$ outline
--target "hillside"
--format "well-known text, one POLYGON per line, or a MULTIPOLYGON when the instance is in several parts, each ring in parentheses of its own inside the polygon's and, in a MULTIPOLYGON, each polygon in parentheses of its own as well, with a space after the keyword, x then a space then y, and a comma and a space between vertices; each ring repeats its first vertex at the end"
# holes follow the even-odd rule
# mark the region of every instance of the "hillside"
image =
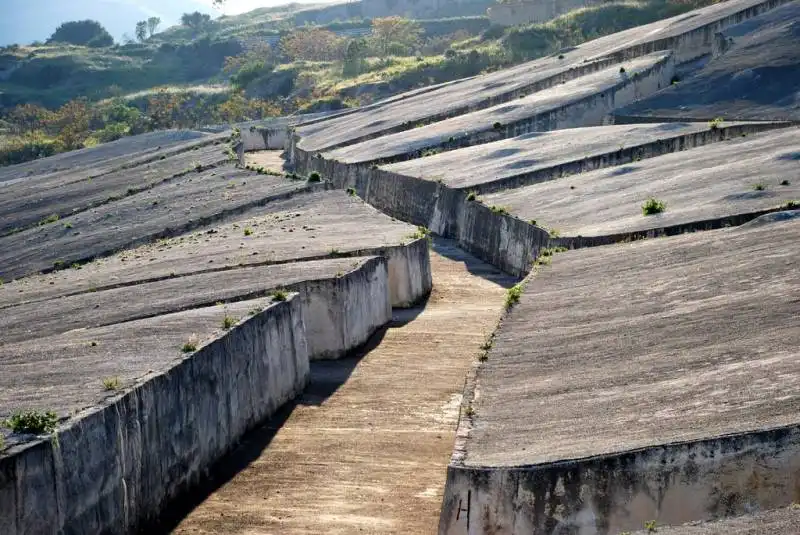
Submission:
POLYGON ((153 16, 160 17, 164 28, 179 22, 182 13, 198 10, 202 12, 214 14, 208 3, 201 0, 173 0, 166 2, 155 0, 76 0, 68 2, 54 2, 47 0, 3 0, 3 15, 0 19, 0 46, 6 46, 10 44, 28 44, 32 42, 46 40, 59 25, 65 21, 91 19, 96 20, 106 27, 115 39, 119 41, 124 34, 133 35, 136 22, 153 16))

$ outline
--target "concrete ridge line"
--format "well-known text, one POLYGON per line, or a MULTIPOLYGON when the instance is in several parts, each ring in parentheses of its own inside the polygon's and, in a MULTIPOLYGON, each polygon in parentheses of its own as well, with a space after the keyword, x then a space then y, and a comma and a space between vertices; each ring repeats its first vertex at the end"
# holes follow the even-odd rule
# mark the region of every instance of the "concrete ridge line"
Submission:
MULTIPOLYGON (((147 319, 214 306, 218 303, 227 304, 253 300, 271 297, 269 292, 281 289, 294 293, 303 294, 303 287, 310 282, 327 282, 340 278, 344 278, 355 272, 362 270, 378 257, 372 256, 354 268, 350 269, 341 276, 328 276, 316 278, 310 277, 291 284, 264 288, 240 294, 233 297, 178 307, 165 312, 156 312, 141 314, 122 321, 98 323, 89 328, 99 328, 114 325, 121 325, 140 320, 147 319)), ((118 288, 104 288, 90 292, 84 291, 71 294, 64 294, 39 301, 31 301, 27 303, 45 302, 66 297, 116 289, 118 288)), ((184 277, 184 275, 152 281, 148 281, 149 283, 184 277)), ((140 284, 120 286, 125 287, 138 286, 140 284)), ((1 308, 10 308, 9 305, 1 308)), ((236 266, 236 270, 242 266, 236 266)), ((273 303, 279 302, 273 299, 273 303)), ((204 273, 195 273, 195 275, 204 273)), ((10 306, 18 306, 19 304, 10 306)))
POLYGON ((529 173, 523 173, 475 185, 453 188, 468 191, 474 191, 478 194, 486 194, 523 187, 601 169, 616 167, 637 161, 674 153, 688 151, 700 147, 733 139, 734 137, 791 127, 791 122, 762 122, 752 124, 723 126, 713 129, 709 128, 701 131, 686 133, 679 136, 659 139, 613 151, 600 153, 581 159, 575 159, 554 163, 548 167, 535 170, 529 173), (687 144, 691 140, 691 145, 687 144))
POLYGON ((764 215, 777 212, 792 211, 800 210, 800 208, 790 208, 782 205, 776 207, 730 215, 653 228, 642 230, 629 231, 612 234, 587 237, 579 236, 554 238, 554 244, 572 249, 601 246, 655 238, 680 235, 686 233, 709 231, 740 226, 764 215))
MULTIPOLYGON (((194 168, 178 172, 157 182, 147 184, 141 187, 129 187, 125 194, 117 195, 113 195, 95 203, 86 206, 61 213, 56 213, 60 219, 83 213, 92 209, 107 205, 111 203, 155 188, 169 183, 176 179, 181 178, 193 172, 196 173, 218 168, 226 163, 231 162, 230 158, 213 162, 198 169, 194 168)), ((38 227, 39 223, 30 223, 28 226, 16 228, 0 234, 0 238, 6 237, 38 227)), ((114 172, 138 167, 140 165, 131 165, 133 166, 114 170, 114 172)), ((105 176, 112 173, 110 172, 88 178, 94 179, 105 176)))
POLYGON ((673 441, 627 449, 609 453, 544 462, 536 464, 508 465, 499 466, 487 465, 451 465, 447 468, 481 471, 526 470, 534 470, 568 466, 574 464, 610 460, 658 449, 678 448, 687 446, 711 444, 718 441, 731 440, 736 440, 756 435, 767 434, 779 434, 800 433, 800 423, 758 428, 752 430, 720 434, 708 437, 673 441))
MULTIPOLYGON (((156 240, 173 237, 213 223, 221 221, 229 217, 239 215, 253 208, 263 206, 269 203, 288 199, 297 194, 312 193, 318 190, 329 189, 324 182, 314 184, 307 184, 303 187, 291 191, 259 198, 239 206, 221 211, 214 214, 190 221, 176 227, 167 227, 162 230, 134 239, 93 256, 78 258, 70 263, 75 264, 86 264, 97 258, 104 258, 125 250, 151 243, 156 240)), ((62 270, 54 267, 49 267, 38 272, 44 274, 62 270)), ((24 278, 34 274, 28 273, 24 278)))
MULTIPOLYGON (((413 122, 409 121, 393 127, 370 134, 366 134, 334 145, 324 147, 324 149, 309 151, 309 155, 324 151, 326 152, 372 139, 410 130, 421 124, 426 125, 481 110, 504 103, 513 101, 523 96, 556 86, 560 83, 573 80, 585 75, 605 68, 620 63, 622 59, 610 58, 597 58, 584 63, 576 63, 570 68, 544 78, 537 80, 508 92, 487 98, 475 104, 462 106, 446 111, 427 116, 419 121, 413 122)), ((303 139, 296 134, 292 138, 292 145, 298 149, 304 150, 297 146, 303 139)))
MULTIPOLYGON (((0 310, 9 309, 17 306, 48 301, 54 299, 117 289, 151 283, 200 275, 231 271, 246 268, 251 268, 275 266, 291 264, 301 264, 307 262, 326 260, 331 260, 339 258, 351 258, 375 256, 383 256, 388 250, 410 247, 426 237, 411 241, 404 245, 392 245, 341 252, 335 255, 328 253, 300 258, 292 258, 281 260, 272 260, 250 263, 245 265, 225 266, 204 269, 173 275, 167 275, 111 284, 95 287, 91 290, 87 289, 67 293, 63 293, 53 297, 43 297, 0 306, 0 310)), ((313 279, 315 280, 329 280, 327 279, 313 279)))

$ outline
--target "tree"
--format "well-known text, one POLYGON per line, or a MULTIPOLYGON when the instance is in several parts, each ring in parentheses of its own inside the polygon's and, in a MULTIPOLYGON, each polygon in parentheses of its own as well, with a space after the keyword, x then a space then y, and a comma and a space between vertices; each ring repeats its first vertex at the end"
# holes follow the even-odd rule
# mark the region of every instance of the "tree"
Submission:
POLYGON ((147 19, 147 27, 150 38, 156 33, 158 27, 161 23, 161 18, 153 16, 147 19))
POLYGON ((365 60, 368 48, 366 41, 362 38, 357 38, 350 41, 346 48, 343 65, 343 75, 350 77, 358 76, 365 69, 365 60))
POLYGON ((293 32, 282 38, 280 42, 280 48, 287 57, 292 60, 319 61, 327 61, 338 60, 344 58, 345 39, 338 36, 334 32, 315 27, 308 29, 301 29, 293 32))
POLYGON ((47 43, 54 43, 59 42, 92 47, 104 47, 113 45, 114 42, 112 37, 105 28, 96 21, 90 20, 85 20, 81 21, 76 21, 66 22, 60 25, 48 40, 47 43))
POLYGON ((394 16, 382 18, 376 18, 372 20, 372 38, 377 52, 384 54, 388 53, 390 49, 402 48, 409 49, 416 45, 422 32, 420 25, 416 22, 402 17, 394 16))
POLYGON ((196 30, 202 29, 206 25, 210 22, 210 15, 201 13, 196 11, 192 13, 184 13, 181 18, 181 21, 183 25, 196 30))
POLYGON ((137 39, 141 42, 145 41, 147 37, 147 21, 140 21, 136 23, 135 35, 137 39))

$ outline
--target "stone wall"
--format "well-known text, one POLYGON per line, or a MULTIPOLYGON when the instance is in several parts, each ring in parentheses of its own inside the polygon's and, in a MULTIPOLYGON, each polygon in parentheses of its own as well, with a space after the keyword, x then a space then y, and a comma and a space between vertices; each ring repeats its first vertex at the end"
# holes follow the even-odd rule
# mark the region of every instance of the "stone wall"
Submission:
POLYGON ((796 500, 800 481, 800 427, 793 426, 691 442, 669 444, 611 455, 531 466, 485 468, 454 465, 449 466, 439 530, 440 535, 474 535, 492 533, 524 533, 534 535, 569 533, 585 535, 607 535, 640 529, 651 519, 658 525, 676 524, 742 514, 784 506, 796 500))

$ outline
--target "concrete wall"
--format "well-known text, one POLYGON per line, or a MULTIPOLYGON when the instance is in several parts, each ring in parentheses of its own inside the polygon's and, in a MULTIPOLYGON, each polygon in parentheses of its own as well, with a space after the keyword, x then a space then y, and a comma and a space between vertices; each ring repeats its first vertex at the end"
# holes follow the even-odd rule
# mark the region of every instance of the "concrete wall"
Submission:
POLYGON ((242 151, 246 152, 262 150, 283 150, 288 147, 289 139, 289 126, 284 124, 280 124, 275 126, 255 126, 241 130, 242 151))
POLYGON ((353 270, 333 278, 300 282, 289 288, 300 292, 248 319, 179 362, 174 367, 127 392, 110 403, 77 416, 57 432, 57 440, 39 440, 10 448, 0 460, 0 533, 6 535, 73 533, 127 533, 155 520, 164 507, 200 482, 208 466, 228 452, 247 431, 255 427, 303 390, 309 375, 309 359, 337 358, 365 343, 377 329, 391 320, 392 304, 407 306, 427 295, 433 287, 427 239, 417 239, 403 246, 390 247, 353 270))
POLYGON ((671 444, 612 455, 534 466, 494 468, 477 468, 453 465, 449 466, 439 530, 442 535, 473 535, 495 533, 537 535, 575 534, 586 535, 605 535, 641 529, 648 520, 656 520, 657 525, 678 524, 698 520, 708 520, 785 506, 797 499, 797 490, 800 486, 800 427, 795 426, 693 442, 671 444))
MULTIPOLYGON (((309 356, 310 360, 338 358, 365 343, 376 330, 391 320, 392 314, 389 286, 389 261, 382 257, 373 257, 365 262, 360 268, 330 279, 312 280, 289 286, 290 290, 300 292, 309 356)), ((411 278, 395 275, 394 281, 408 280, 411 278)), ((396 256, 402 256, 404 251, 397 251, 396 256)))
POLYGON ((530 185, 603 168, 621 165, 639 160, 690 149, 712 143, 742 136, 790 126, 790 123, 777 123, 759 123, 728 125, 723 124, 717 128, 705 130, 641 145, 623 148, 617 151, 577 160, 554 166, 487 182, 470 188, 477 192, 483 194, 530 185))
POLYGON ((575 9, 591 5, 596 2, 584 0, 538 0, 520 2, 498 3, 487 8, 487 14, 492 25, 511 26, 533 23, 542 23, 575 9))
MULTIPOLYGON (((490 208, 478 202, 467 201, 468 192, 449 188, 443 184, 364 166, 352 166, 315 157, 314 162, 322 171, 324 177, 335 176, 334 185, 341 188, 353 188, 367 203, 396 218, 416 225, 425 226, 437 235, 457 240, 460 247, 512 275, 522 276, 528 273, 540 249, 548 246, 550 239, 548 232, 510 215, 492 212, 490 208)), ((407 262, 411 266, 422 264, 417 259, 407 262)))
POLYGON ((0 533, 7 535, 73 533, 129 533, 140 523, 153 520, 167 503, 201 480, 207 467, 231 449, 244 433, 256 426, 304 388, 310 372, 300 299, 292 295, 287 301, 274 304, 177 363, 174 367, 144 382, 104 406, 90 410, 57 431, 57 440, 40 440, 10 449, 0 460, 0 533))
MULTIPOLYGON (((385 164, 417 158, 430 149, 445 151, 488 143, 533 132, 539 132, 586 126, 597 126, 613 123, 612 112, 616 109, 648 96, 669 85, 674 72, 674 62, 670 57, 666 57, 653 66, 636 74, 620 73, 618 82, 608 89, 587 97, 571 100, 566 99, 562 106, 539 113, 535 113, 521 120, 503 124, 501 128, 494 128, 488 121, 484 130, 472 132, 466 135, 460 135, 452 140, 417 148, 407 153, 372 161, 362 162, 358 165, 385 164)), ((292 151, 296 168, 299 172, 307 174, 315 170, 337 183, 341 182, 340 178, 331 174, 331 170, 341 172, 341 169, 326 169, 325 165, 318 154, 310 153, 295 146, 292 151)))

